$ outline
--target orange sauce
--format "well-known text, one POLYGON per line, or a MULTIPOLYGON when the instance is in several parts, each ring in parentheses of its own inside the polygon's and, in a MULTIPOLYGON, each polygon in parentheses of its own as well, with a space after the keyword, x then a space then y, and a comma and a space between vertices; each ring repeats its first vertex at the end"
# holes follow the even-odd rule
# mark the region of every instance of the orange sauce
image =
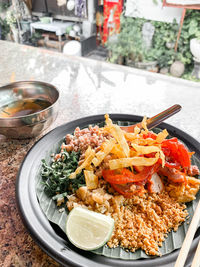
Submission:
POLYGON ((48 101, 41 99, 21 99, 23 100, 18 100, 11 103, 2 107, 0 107, 0 118, 8 118, 24 116, 38 112, 45 109, 51 105, 52 104, 48 101))

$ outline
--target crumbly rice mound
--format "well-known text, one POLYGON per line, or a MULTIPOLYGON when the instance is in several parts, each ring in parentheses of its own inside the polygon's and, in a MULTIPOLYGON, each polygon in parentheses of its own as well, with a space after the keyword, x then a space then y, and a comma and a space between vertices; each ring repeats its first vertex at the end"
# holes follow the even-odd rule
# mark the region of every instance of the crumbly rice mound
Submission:
POLYGON ((167 235, 172 229, 176 231, 181 223, 185 221, 185 219, 188 214, 186 210, 183 210, 187 207, 185 205, 181 205, 171 198, 169 197, 168 193, 164 192, 160 194, 151 194, 153 195, 145 194, 143 198, 136 196, 129 200, 125 200, 122 206, 115 212, 112 215, 116 223, 116 226, 111 239, 108 243, 108 247, 115 247, 120 245, 124 248, 129 248, 133 253, 136 249, 140 248, 144 250, 146 254, 153 255, 159 255, 158 250, 167 235))
POLYGON ((69 196, 67 204, 68 209, 70 210, 77 206, 79 206, 111 216, 115 221, 115 228, 111 238, 107 244, 111 248, 120 246, 133 252, 140 248, 144 250, 147 255, 159 255, 159 248, 167 235, 172 230, 176 231, 179 225, 184 222, 188 214, 185 205, 177 203, 175 199, 171 198, 167 192, 163 192, 159 194, 149 194, 147 193, 142 196, 135 196, 131 199, 125 199, 123 196, 116 193, 108 193, 105 182, 102 182, 101 187, 94 190, 88 190, 87 187, 82 187, 78 189, 75 195, 69 196))
POLYGON ((65 148, 67 152, 74 151, 81 151, 81 154, 84 155, 84 152, 87 150, 88 146, 91 146, 91 148, 95 149, 96 153, 100 147, 100 145, 107 139, 109 135, 105 133, 102 133, 101 128, 100 128, 97 126, 91 127, 93 126, 88 126, 90 127, 81 130, 78 126, 74 131, 74 135, 68 134, 66 136, 66 146, 65 144, 63 148, 65 148))

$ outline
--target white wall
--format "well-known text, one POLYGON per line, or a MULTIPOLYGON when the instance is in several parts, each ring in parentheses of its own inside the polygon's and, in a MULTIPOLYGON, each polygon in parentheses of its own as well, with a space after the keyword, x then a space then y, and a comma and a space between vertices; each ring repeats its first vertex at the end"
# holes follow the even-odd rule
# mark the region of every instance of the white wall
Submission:
POLYGON ((168 22, 172 22, 174 18, 176 19, 179 24, 181 18, 182 10, 181 8, 166 7, 162 7, 162 2, 161 0, 157 0, 157 4, 154 3, 153 0, 127 0, 126 5, 126 9, 125 14, 126 16, 143 18, 151 20, 168 22))
POLYGON ((165 2, 172 4, 189 5, 193 5, 200 4, 200 0, 168 0, 165 2))

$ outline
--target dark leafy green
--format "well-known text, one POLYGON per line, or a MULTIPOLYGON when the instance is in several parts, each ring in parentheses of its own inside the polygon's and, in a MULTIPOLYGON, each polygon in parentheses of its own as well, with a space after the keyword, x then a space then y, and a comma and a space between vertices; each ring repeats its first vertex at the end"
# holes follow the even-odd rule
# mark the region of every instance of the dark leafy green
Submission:
POLYGON ((61 158, 55 161, 54 158, 51 163, 48 165, 44 159, 42 161, 42 168, 41 175, 43 180, 44 188, 45 193, 50 197, 51 197, 55 200, 62 196, 64 197, 75 192, 78 188, 85 185, 85 181, 84 177, 83 172, 77 175, 75 179, 69 179, 70 174, 75 171, 78 165, 80 154, 79 152, 75 152, 73 151, 69 153, 65 151, 61 153, 61 158))

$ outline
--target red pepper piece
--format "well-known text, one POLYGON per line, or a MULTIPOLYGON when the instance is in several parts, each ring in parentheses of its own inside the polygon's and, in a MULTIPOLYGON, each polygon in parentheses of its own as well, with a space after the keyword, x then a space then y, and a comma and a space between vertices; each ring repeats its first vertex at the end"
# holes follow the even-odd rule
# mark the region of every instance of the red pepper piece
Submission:
POLYGON ((142 171, 136 174, 125 168, 124 168, 121 170, 110 170, 106 169, 102 171, 102 175, 105 180, 110 183, 115 184, 123 184, 136 182, 140 182, 145 180, 155 172, 156 172, 156 168, 154 164, 153 166, 148 167, 144 167, 142 171))
POLYGON ((191 165, 190 158, 190 153, 187 149, 183 144, 179 142, 177 138, 171 138, 173 139, 168 139, 163 141, 162 144, 162 150, 165 155, 168 159, 167 160, 167 167, 176 168, 180 167, 180 166, 184 168, 187 167, 189 167, 191 165))

